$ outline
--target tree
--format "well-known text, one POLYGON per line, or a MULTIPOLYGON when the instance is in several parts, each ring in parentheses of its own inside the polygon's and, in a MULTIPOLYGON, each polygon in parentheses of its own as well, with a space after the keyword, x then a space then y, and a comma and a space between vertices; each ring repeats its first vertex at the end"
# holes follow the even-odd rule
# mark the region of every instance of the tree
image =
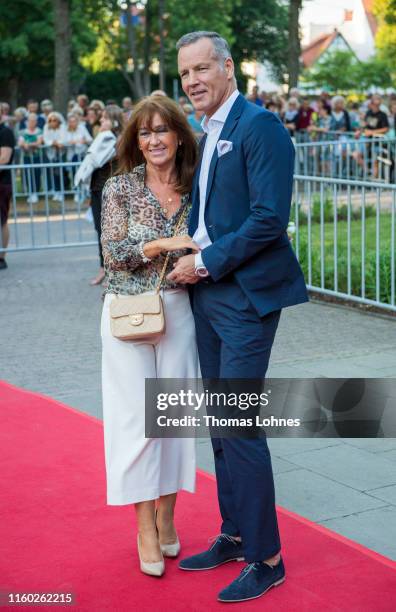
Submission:
POLYGON ((385 61, 377 57, 371 58, 365 62, 360 62, 351 51, 339 51, 329 51, 323 55, 319 62, 310 69, 305 71, 303 75, 304 80, 315 86, 322 88, 326 87, 335 92, 345 92, 349 90, 365 91, 373 87, 384 88, 392 86, 392 77, 388 67, 385 61))
POLYGON ((55 54, 54 93, 54 106, 61 112, 66 114, 70 88, 71 43, 70 1, 68 0, 53 0, 54 10, 55 40, 55 54))
POLYGON ((19 83, 28 76, 29 79, 42 78, 52 73, 53 67, 53 43, 52 10, 51 0, 36 0, 32 3, 28 0, 1 0, 0 5, 0 80, 4 82, 10 94, 9 99, 12 106, 16 106, 18 102, 19 83))
POLYGON ((293 87, 297 87, 300 69, 300 59, 301 51, 299 22, 300 12, 302 5, 302 0, 289 0, 289 30, 288 53, 288 80, 289 90, 293 87))
POLYGON ((284 74, 287 70, 288 19, 288 10, 287 5, 276 0, 266 0, 265 3, 260 3, 255 0, 239 0, 235 4, 232 14, 231 26, 234 43, 232 49, 237 71, 244 60, 255 60, 261 62, 268 62, 271 66, 274 76, 282 82, 284 74))
POLYGON ((396 78, 396 0, 375 0, 374 7, 374 12, 377 18, 379 26, 376 36, 376 45, 378 50, 379 58, 387 64, 388 68, 396 78))
POLYGON ((321 88, 326 87, 335 92, 351 89, 359 89, 359 80, 361 72, 359 68, 359 63, 355 55, 350 51, 330 51, 324 54, 318 62, 309 70, 305 71, 303 79, 316 86, 321 88))

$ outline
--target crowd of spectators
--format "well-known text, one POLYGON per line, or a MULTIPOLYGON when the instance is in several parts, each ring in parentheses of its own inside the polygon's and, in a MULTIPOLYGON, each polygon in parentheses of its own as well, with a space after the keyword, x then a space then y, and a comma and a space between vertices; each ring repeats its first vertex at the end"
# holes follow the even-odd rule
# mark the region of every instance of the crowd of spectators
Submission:
MULTIPOLYGON (((26 164, 20 175, 29 204, 37 204, 40 193, 46 192, 54 201, 63 202, 66 192, 73 189, 74 178, 77 165, 72 163, 81 161, 100 133, 110 129, 116 134, 119 126, 128 120, 133 109, 133 100, 129 97, 124 97, 119 107, 116 100, 90 100, 84 93, 68 102, 66 116, 62 115, 48 98, 39 102, 33 99, 28 100, 26 104, 13 110, 7 102, 0 102, 0 138, 1 164, 18 163, 26 164), (109 116, 119 117, 109 129, 109 116), (62 166, 55 166, 53 162, 62 162, 62 166)), ((378 93, 368 94, 363 102, 348 102, 340 95, 331 96, 326 92, 310 98, 291 88, 288 97, 260 92, 257 86, 245 97, 255 104, 269 110, 279 117, 295 142, 353 139, 396 138, 396 94, 391 94, 385 102, 378 93)), ((2 217, 2 245, 8 244, 7 221, 11 188, 11 173, 3 169, 0 173, 0 206, 2 217)), ((194 110, 186 97, 182 96, 177 100, 198 139, 202 136, 202 114, 194 110)), ((358 143, 352 153, 358 168, 367 162, 366 145, 358 143)), ((329 158, 324 155, 320 162, 329 165, 329 158)), ((156 90, 151 94, 166 95, 162 90, 156 90)), ((78 202, 82 193, 76 193, 74 197, 78 202)), ((0 257, 0 268, 5 266, 4 260, 0 257)), ((373 177, 376 177, 375 159, 373 177)))
POLYGON ((336 136, 343 133, 347 133, 355 138, 363 137, 367 138, 386 135, 390 138, 396 138, 396 94, 391 94, 386 103, 378 93, 369 93, 362 103, 354 102, 348 103, 344 97, 339 95, 332 96, 324 90, 320 95, 309 98, 301 94, 298 89, 292 88, 288 97, 273 95, 263 92, 259 93, 258 87, 254 87, 251 93, 247 97, 253 103, 266 108, 276 114, 283 122, 291 134, 298 142, 310 140, 318 140, 320 136, 336 136))

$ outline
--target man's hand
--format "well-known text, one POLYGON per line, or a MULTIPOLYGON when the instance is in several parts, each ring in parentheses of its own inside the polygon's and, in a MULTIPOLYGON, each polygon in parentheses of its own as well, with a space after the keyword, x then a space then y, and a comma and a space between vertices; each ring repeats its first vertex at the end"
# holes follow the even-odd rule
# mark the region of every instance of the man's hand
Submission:
POLYGON ((182 284, 193 284, 197 283, 200 279, 195 273, 195 254, 189 254, 178 259, 178 260, 174 265, 174 270, 167 275, 167 279, 174 282, 182 284))

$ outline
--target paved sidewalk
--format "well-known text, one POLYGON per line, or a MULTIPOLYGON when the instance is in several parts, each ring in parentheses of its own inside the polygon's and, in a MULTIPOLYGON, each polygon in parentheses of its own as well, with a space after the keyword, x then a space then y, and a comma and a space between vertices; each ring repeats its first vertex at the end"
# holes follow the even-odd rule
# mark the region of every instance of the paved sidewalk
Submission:
MULTIPOLYGON (((101 306, 101 289, 89 287, 88 281, 97 271, 96 248, 82 248, 8 254, 9 269, 0 273, 0 301, 2 315, 0 333, 0 378, 19 386, 46 394, 101 418, 99 325, 101 306)), ((270 441, 279 504, 345 535, 383 554, 396 559, 396 439, 379 440, 289 439, 270 441)), ((371 377, 396 376, 396 320, 362 314, 355 310, 311 303, 283 311, 268 375, 282 377, 371 377)), ((201 468, 213 471, 210 443, 201 439, 198 443, 198 463, 201 468)))

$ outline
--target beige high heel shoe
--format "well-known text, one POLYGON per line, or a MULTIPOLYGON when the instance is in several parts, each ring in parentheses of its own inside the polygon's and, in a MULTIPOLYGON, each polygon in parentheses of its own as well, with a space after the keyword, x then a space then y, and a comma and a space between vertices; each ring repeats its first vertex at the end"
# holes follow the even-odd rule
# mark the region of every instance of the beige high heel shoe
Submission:
MULTIPOLYGON (((161 544, 160 542, 160 548, 162 553, 164 557, 172 558, 176 558, 179 555, 181 548, 180 542, 178 537, 177 536, 176 542, 169 544, 161 544)), ((155 514, 155 521, 157 524, 158 509, 156 509, 155 514)), ((157 528, 157 533, 158 531, 158 526, 157 528)))
POLYGON ((137 546, 140 564, 140 570, 145 574, 159 577, 163 575, 165 570, 165 566, 164 559, 158 562, 147 562, 143 561, 141 555, 140 551, 140 547, 139 532, 137 535, 137 546))
POLYGON ((176 558, 179 555, 181 548, 180 542, 178 538, 177 538, 176 542, 171 544, 160 544, 161 552, 162 552, 164 557, 176 558))

